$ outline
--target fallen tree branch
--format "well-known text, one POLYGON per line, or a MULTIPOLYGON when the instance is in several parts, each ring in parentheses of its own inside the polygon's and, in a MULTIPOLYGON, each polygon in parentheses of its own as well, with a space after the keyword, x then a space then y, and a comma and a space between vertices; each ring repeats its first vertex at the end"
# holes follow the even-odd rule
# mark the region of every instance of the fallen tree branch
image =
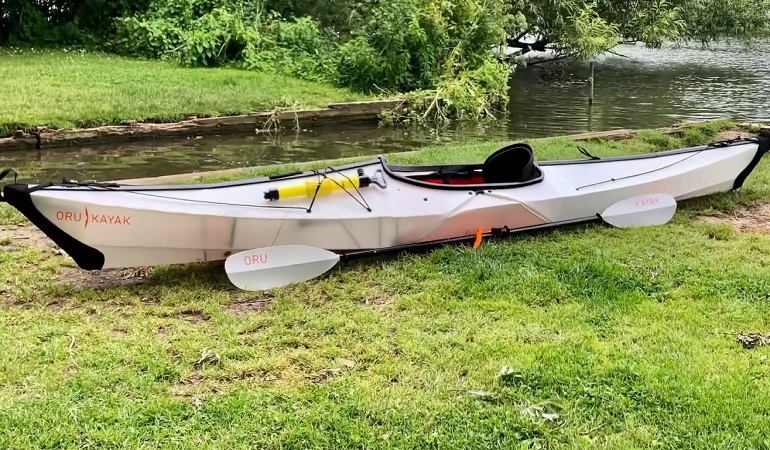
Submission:
POLYGON ((515 38, 508 38, 506 41, 508 46, 522 49, 520 55, 528 53, 531 51, 538 51, 543 52, 549 49, 546 47, 551 43, 549 39, 540 39, 540 38, 533 43, 529 43, 521 42, 520 39, 528 33, 526 32, 521 34, 515 38))

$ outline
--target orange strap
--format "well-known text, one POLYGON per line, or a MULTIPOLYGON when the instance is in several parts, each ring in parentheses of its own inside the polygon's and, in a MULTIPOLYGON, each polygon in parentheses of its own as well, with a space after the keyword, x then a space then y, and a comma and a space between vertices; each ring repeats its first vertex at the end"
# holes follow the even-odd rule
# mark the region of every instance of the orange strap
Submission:
POLYGON ((480 229, 478 229, 476 233, 476 238, 474 243, 473 246, 474 249, 478 248, 480 246, 482 239, 483 231, 480 229))

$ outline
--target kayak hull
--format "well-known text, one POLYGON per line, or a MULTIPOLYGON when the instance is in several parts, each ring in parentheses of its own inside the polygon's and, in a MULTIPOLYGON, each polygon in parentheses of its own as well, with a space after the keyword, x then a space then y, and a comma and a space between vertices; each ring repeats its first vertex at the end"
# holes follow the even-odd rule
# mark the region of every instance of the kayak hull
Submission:
POLYGON ((341 253, 383 249, 466 237, 495 228, 525 230, 591 220, 615 202, 640 195, 666 193, 680 200, 738 189, 770 146, 770 140, 750 139, 638 156, 532 163, 525 144, 515 144, 509 159, 462 166, 393 166, 384 157, 357 164, 274 177, 205 185, 151 186, 67 182, 38 185, 10 184, 3 189, 3 200, 17 208, 74 259, 81 268, 90 270, 223 260, 230 254, 250 249, 280 245, 308 245, 341 253))

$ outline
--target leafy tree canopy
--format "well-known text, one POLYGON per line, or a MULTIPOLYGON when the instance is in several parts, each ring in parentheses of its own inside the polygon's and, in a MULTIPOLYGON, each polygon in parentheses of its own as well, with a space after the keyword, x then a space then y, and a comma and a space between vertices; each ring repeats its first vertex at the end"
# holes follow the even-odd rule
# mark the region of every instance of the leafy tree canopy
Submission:
POLYGON ((362 91, 411 92, 420 97, 431 96, 426 111, 459 116, 478 116, 488 113, 492 105, 503 105, 507 100, 507 80, 514 66, 491 50, 509 46, 519 49, 518 54, 552 49, 559 54, 588 58, 602 53, 623 42, 639 41, 656 48, 668 41, 697 41, 706 43, 721 39, 737 39, 746 43, 770 36, 770 0, 0 0, 0 43, 21 43, 95 46, 120 54, 175 60, 187 66, 235 65, 251 70, 276 71, 311 80, 328 82, 362 91))
POLYGON ((666 41, 675 42, 696 41, 706 43, 724 39, 737 39, 747 43, 767 37, 770 33, 770 0, 530 0, 513 0, 511 8, 517 12, 518 22, 509 27, 508 45, 522 49, 522 53, 552 49, 562 53, 574 54, 583 57, 591 57, 604 52, 623 42, 642 42, 651 47, 658 48, 666 41))

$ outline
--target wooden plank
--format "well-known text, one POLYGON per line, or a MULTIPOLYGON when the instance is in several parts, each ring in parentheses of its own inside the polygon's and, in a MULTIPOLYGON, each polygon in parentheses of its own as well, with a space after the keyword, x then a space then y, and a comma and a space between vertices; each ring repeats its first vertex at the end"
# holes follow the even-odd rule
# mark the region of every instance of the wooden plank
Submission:
POLYGON ((103 144, 169 137, 189 136, 245 132, 253 133, 258 130, 280 128, 292 128, 297 124, 303 128, 307 128, 363 121, 370 121, 376 124, 383 110, 396 108, 404 104, 406 100, 379 100, 381 101, 330 104, 327 108, 322 108, 293 111, 267 111, 255 112, 243 115, 207 118, 195 118, 173 123, 140 123, 106 126, 85 129, 55 130, 42 129, 35 133, 16 132, 13 137, 0 138, 0 149, 46 148, 92 144, 103 144))

